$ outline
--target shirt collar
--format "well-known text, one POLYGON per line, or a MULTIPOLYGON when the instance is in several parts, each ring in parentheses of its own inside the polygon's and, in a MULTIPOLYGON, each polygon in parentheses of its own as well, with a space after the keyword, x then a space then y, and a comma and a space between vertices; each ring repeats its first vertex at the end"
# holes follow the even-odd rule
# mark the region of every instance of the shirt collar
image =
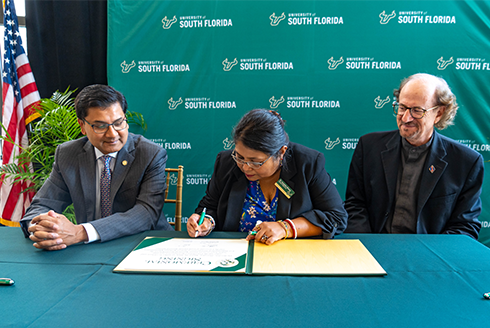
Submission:
POLYGON ((105 155, 112 156, 110 157, 116 158, 118 153, 119 152, 115 152, 107 154, 103 154, 98 148, 94 147, 96 160, 97 160, 101 157, 105 155))
POLYGON ((402 138, 402 145, 405 150, 411 150, 413 149, 417 151, 418 152, 422 152, 426 150, 431 146, 433 140, 433 136, 435 135, 432 135, 429 141, 426 143, 420 146, 416 147, 412 145, 404 138, 402 138))

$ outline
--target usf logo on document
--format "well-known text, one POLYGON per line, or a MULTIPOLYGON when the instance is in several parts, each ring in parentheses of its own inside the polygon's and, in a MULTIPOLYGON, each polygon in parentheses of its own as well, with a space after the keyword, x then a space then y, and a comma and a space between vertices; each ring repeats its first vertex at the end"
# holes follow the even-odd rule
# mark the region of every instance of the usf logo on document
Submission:
POLYGON ((396 14, 394 9, 393 11, 390 15, 386 15, 385 11, 379 14, 380 19, 380 24, 387 24, 392 18, 396 17, 396 14))
POLYGON ((126 61, 123 61, 120 65, 122 68, 122 73, 128 73, 132 68, 136 66, 134 59, 131 64, 127 64, 126 61))
POLYGON ((181 97, 180 97, 178 101, 175 101, 174 102, 173 97, 168 100, 169 108, 170 110, 174 110, 181 104, 182 104, 183 101, 181 97))
POLYGON ((384 99, 381 99, 380 96, 377 96, 374 100, 375 104, 375 108, 380 109, 387 103, 390 101, 390 96, 388 96, 384 99))
POLYGON ((270 104, 270 108, 273 109, 277 109, 277 108, 280 104, 284 102, 284 96, 281 96, 281 98, 277 100, 276 100, 274 96, 272 96, 269 100, 270 104))
POLYGON ((170 29, 170 28, 177 20, 176 16, 175 16, 170 20, 169 20, 166 15, 162 20, 163 25, 163 29, 170 29))
POLYGON ((444 70, 450 65, 453 63, 454 63, 453 57, 450 57, 450 59, 446 60, 443 59, 443 57, 440 57, 437 61, 438 66, 437 69, 440 70, 444 70))
POLYGON ((337 69, 338 66, 344 62, 343 57, 340 57, 340 59, 336 60, 335 61, 333 57, 331 57, 327 62, 329 65, 328 69, 333 70, 337 69))
POLYGON ((282 16, 276 16, 274 12, 272 15, 269 16, 269 17, 271 21, 270 25, 273 26, 277 26, 281 21, 285 19, 285 14, 284 12, 280 15, 282 16))

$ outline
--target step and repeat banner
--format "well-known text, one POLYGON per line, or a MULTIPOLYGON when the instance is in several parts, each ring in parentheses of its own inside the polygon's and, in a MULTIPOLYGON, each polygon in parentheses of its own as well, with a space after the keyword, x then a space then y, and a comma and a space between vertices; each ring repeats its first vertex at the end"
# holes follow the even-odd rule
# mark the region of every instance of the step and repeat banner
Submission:
MULTIPOLYGON (((490 121, 488 108, 490 101, 490 3, 481 1, 136 1, 108 0, 108 76, 110 84, 126 95, 130 110, 142 112, 149 126, 145 136, 168 150, 168 167, 184 166, 183 210, 184 222, 197 205, 211 176, 216 155, 219 151, 232 148, 231 130, 243 114, 254 108, 274 109, 282 114, 291 140, 323 152, 326 158, 326 168, 334 180, 341 196, 345 198, 348 170, 353 152, 361 135, 375 131, 398 129, 392 112, 393 92, 403 78, 418 72, 424 72, 440 76, 447 80, 457 97, 460 106, 454 126, 440 132, 481 153, 486 161, 490 160, 490 121)), ((489 173, 484 181, 481 241, 490 245, 490 226, 489 173)), ((172 221, 174 208, 167 204, 165 211, 172 221)), ((172 177, 171 189, 177 178, 172 177)), ((132 129, 136 134, 143 131, 132 129)))

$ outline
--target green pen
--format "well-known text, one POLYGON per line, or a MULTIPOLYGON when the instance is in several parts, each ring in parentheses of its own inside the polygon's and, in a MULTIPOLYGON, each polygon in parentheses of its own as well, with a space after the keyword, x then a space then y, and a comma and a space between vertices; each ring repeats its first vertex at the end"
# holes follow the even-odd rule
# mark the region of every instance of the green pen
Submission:
POLYGON ((0 285, 13 285, 14 283, 14 281, 12 279, 8 278, 0 278, 0 285))
POLYGON ((257 231, 253 230, 251 232, 250 230, 248 234, 251 235, 256 235, 257 233, 257 231))
POLYGON ((200 219, 198 223, 199 225, 203 225, 202 224, 204 220, 204 218, 206 214, 206 208, 204 208, 201 214, 200 219))

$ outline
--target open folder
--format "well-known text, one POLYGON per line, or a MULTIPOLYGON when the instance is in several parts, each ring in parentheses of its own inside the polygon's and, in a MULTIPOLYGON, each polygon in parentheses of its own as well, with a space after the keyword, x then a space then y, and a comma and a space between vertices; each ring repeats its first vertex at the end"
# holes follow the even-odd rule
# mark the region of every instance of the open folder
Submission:
POLYGON ((386 273, 376 260, 359 240, 321 240, 315 239, 281 240, 270 246, 243 239, 181 238, 147 237, 115 268, 113 272, 126 273, 216 273, 239 274, 280 275, 352 275, 356 276, 373 275, 385 275, 386 273))

